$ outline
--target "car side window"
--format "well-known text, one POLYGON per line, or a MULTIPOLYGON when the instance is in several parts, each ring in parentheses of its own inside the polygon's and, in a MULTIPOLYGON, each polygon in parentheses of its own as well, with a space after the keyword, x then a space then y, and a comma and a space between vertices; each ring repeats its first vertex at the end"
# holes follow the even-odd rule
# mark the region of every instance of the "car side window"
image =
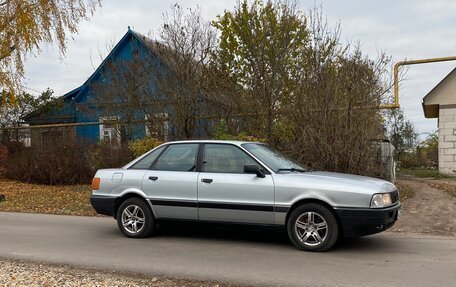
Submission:
POLYGON ((199 145, 197 143, 193 144, 175 144, 168 147, 156 162, 153 169, 157 170, 168 171, 194 171, 196 167, 196 160, 198 148, 199 145))
POLYGON ((244 165, 258 164, 258 163, 238 147, 232 145, 222 144, 205 144, 204 147, 203 172, 230 173, 244 173, 244 165))
POLYGON ((165 148, 167 147, 165 146, 163 146, 159 148, 150 153, 137 162, 131 166, 130 167, 129 169, 147 169, 151 168, 151 167, 154 162, 165 148))

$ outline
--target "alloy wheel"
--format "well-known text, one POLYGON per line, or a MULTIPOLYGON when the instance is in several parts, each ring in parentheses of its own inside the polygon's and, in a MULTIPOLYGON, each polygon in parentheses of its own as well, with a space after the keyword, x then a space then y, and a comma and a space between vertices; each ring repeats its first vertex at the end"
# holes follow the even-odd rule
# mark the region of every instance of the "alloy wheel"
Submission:
POLYGON ((308 246, 317 246, 324 242, 328 234, 328 225, 326 221, 323 216, 316 212, 312 211, 308 211, 300 215, 295 222, 295 230, 297 238, 304 244, 308 246))
POLYGON ((145 216, 144 212, 139 206, 135 205, 129 205, 123 210, 122 215, 122 225, 123 227, 128 233, 135 234, 139 233, 144 228, 145 224, 145 216))

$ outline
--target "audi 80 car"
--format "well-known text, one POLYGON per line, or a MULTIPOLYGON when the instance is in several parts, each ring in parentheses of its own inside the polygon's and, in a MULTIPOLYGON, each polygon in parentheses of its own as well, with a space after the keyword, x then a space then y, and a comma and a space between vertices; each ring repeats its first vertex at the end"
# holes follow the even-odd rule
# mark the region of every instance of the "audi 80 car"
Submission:
POLYGON ((324 251, 330 249, 340 237, 357 237, 381 232, 391 227, 400 216, 401 206, 397 189, 392 183, 379 179, 348 174, 314 171, 290 159, 264 144, 255 142, 202 140, 171 142, 160 145, 121 168, 98 170, 92 182, 91 204, 97 213, 112 216, 116 219, 120 230, 127 237, 140 238, 152 235, 158 222, 166 220, 190 220, 208 222, 284 226, 292 243, 300 250, 313 251, 324 251))

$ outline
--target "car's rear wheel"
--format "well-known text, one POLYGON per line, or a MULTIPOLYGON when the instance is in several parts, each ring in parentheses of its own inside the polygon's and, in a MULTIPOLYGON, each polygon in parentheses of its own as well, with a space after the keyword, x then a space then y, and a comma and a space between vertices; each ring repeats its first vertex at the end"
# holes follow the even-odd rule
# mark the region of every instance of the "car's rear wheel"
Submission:
POLYGON ((137 198, 131 198, 124 201, 119 207, 117 213, 117 220, 118 226, 120 230, 125 236, 133 238, 143 238, 149 236, 153 231, 155 227, 155 221, 151 210, 145 201, 141 199, 137 198))
POLYGON ((293 210, 287 222, 287 229, 289 237, 292 242, 298 249, 306 251, 325 251, 331 248, 337 241, 339 234, 339 227, 336 219, 332 212, 329 209, 322 205, 314 203, 308 203, 300 206, 293 210))

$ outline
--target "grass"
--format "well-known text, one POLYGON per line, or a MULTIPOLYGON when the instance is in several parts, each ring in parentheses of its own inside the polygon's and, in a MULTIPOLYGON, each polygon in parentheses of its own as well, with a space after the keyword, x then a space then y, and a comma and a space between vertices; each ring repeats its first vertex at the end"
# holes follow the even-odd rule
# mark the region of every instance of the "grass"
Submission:
POLYGON ((395 184, 398 189, 399 194, 400 198, 400 201, 403 202, 410 198, 414 196, 415 193, 413 189, 409 186, 408 185, 401 182, 396 182, 395 184))
POLYGON ((453 178, 453 177, 445 175, 440 174, 437 169, 398 169, 398 175, 401 176, 409 176, 417 178, 429 178, 438 179, 453 178))
POLYGON ((95 216, 96 214, 90 204, 89 200, 91 193, 90 185, 70 185, 54 186, 34 184, 29 184, 7 179, 0 179, 0 194, 4 195, 6 199, 0 202, 0 211, 10 212, 40 213, 70 215, 89 216, 95 216))

